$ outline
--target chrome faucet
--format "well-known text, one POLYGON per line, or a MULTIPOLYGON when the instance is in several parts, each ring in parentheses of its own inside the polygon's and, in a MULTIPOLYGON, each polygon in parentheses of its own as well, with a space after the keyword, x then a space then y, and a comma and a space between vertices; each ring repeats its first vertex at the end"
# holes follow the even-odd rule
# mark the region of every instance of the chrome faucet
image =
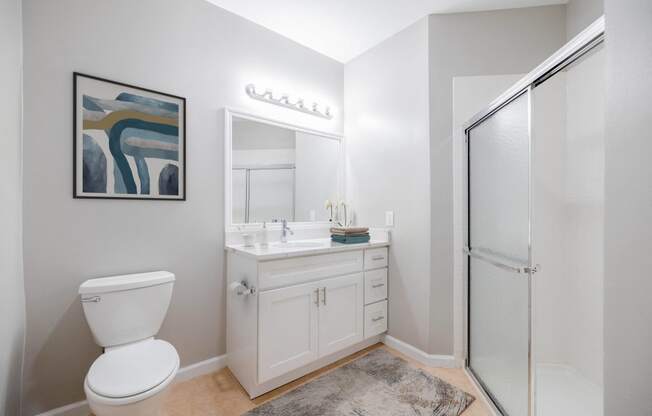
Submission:
POLYGON ((293 231, 287 226, 287 220, 283 219, 282 222, 281 242, 282 243, 287 243, 287 235, 288 231, 291 235, 294 235, 293 231))

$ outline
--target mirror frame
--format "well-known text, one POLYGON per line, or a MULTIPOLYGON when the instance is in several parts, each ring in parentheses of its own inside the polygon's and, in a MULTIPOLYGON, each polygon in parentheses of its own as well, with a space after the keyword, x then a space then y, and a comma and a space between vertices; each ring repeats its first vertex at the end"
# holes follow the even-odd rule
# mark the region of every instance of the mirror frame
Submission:
MULTIPOLYGON (((339 199, 346 200, 345 174, 345 142, 343 134, 330 133, 271 119, 247 112, 226 107, 224 111, 224 184, 224 216, 225 232, 245 231, 249 229, 259 229, 263 223, 250 223, 232 224, 232 165, 233 119, 237 118, 249 120, 276 127, 284 128, 333 140, 340 141, 340 161, 337 176, 339 199)), ((328 221, 302 222, 289 222, 294 229, 306 229, 329 228, 332 224, 328 221)), ((280 229, 280 223, 268 223, 268 229, 280 229)))

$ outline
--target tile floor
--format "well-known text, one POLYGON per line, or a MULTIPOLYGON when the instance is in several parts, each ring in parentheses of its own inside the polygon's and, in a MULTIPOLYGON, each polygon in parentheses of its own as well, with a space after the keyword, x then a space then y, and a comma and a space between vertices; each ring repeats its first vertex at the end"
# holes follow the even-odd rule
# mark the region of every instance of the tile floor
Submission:
POLYGON ((294 388, 303 384, 376 348, 383 348, 392 353, 405 359, 415 366, 460 388, 477 398, 462 416, 488 416, 492 414, 462 369, 447 369, 426 367, 394 350, 382 344, 377 344, 343 359, 335 363, 270 392, 251 401, 246 393, 228 369, 223 370, 174 385, 165 402, 163 416, 237 416, 269 400, 279 396, 294 388))

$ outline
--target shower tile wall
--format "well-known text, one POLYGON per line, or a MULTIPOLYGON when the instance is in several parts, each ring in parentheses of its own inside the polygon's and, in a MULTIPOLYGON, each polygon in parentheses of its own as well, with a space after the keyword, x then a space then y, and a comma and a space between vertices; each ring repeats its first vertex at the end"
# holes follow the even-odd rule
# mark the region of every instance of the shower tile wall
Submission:
MULTIPOLYGON (((534 278, 534 354, 536 363, 549 380, 553 371, 570 385, 579 385, 568 377, 585 382, 586 390, 594 393, 581 396, 600 404, 602 383, 603 290, 604 164, 604 88, 602 51, 598 49, 564 72, 557 75, 535 89, 533 122, 534 134, 533 190, 534 194, 533 249, 536 262, 542 264, 542 270, 534 278)), ((537 385, 537 397, 540 403, 550 392, 540 390, 556 384, 547 382, 537 385)), ((566 394, 579 396, 579 392, 567 390, 566 394)), ((538 416, 548 414, 539 412, 538 416)))

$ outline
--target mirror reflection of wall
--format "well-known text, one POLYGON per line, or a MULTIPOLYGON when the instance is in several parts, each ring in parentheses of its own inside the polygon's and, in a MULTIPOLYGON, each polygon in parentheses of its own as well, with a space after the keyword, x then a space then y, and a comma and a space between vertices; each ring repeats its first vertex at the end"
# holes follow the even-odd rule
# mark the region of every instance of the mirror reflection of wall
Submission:
POLYGON ((234 117, 232 127, 232 224, 271 222, 279 222, 284 219, 291 222, 328 221, 331 215, 324 207, 326 199, 337 200, 341 195, 339 191, 341 153, 341 142, 334 139, 310 134, 246 119, 234 117))

